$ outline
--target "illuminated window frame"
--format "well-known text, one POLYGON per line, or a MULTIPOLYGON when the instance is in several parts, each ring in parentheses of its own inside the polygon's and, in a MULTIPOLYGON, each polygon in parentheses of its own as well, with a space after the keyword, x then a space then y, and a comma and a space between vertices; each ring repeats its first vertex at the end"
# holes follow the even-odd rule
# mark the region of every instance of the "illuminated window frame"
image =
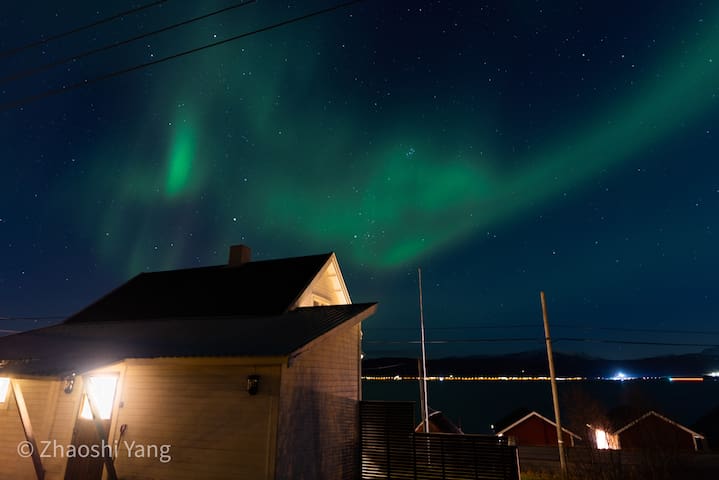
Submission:
POLYGON ((313 294, 312 297, 313 306, 329 306, 331 303, 331 301, 323 296, 317 294, 313 294))
POLYGON ((0 377, 0 405, 8 404, 7 403, 9 395, 10 385, 10 379, 6 377, 0 377))
POLYGON ((600 429, 596 429, 595 432, 596 447, 601 450, 605 450, 610 448, 609 444, 609 440, 606 431, 600 429))
POLYGON ((91 395, 100 415, 100 420, 110 420, 113 411, 119 378, 118 374, 99 374, 89 376, 85 378, 85 391, 83 398, 79 416, 83 419, 89 420, 93 419, 92 413, 87 396, 91 395))

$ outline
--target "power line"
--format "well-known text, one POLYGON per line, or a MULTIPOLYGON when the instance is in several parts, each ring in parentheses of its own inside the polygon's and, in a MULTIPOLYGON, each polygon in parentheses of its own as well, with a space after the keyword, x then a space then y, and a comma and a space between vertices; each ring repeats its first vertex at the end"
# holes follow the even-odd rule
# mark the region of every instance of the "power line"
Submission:
MULTIPOLYGON (((663 342, 639 341, 600 339, 572 337, 553 338, 553 342, 574 342, 597 343, 639 345, 668 346, 693 347, 719 347, 719 344, 699 343, 663 342)), ((462 344, 485 343, 504 343, 527 342, 543 342, 545 339, 535 338, 474 338, 470 339, 455 339, 427 340, 426 343, 431 344, 462 344)), ((413 344, 419 344, 420 340, 367 340, 362 343, 369 344, 392 345, 413 344)))
MULTIPOLYGON (((465 330, 488 329, 515 328, 532 328, 537 327, 537 324, 507 324, 505 325, 499 324, 493 325, 478 325, 456 326, 430 327, 426 327, 426 330, 465 330)), ((367 330, 416 330, 416 327, 372 327, 367 330)))
POLYGON ((247 0, 212 12, 177 23, 149 32, 83 52, 32 68, 20 71, 14 74, 8 75, 0 78, 0 84, 4 84, 30 76, 63 64, 82 59, 92 55, 113 49, 157 34, 162 33, 214 16, 254 3, 258 0, 247 0))
POLYGON ((15 54, 25 50, 39 46, 94 27, 111 21, 121 17, 136 13, 141 11, 164 3, 169 0, 157 0, 157 1, 115 14, 109 17, 104 18, 83 26, 77 27, 61 33, 53 35, 44 39, 36 41, 0 52, 0 58, 4 58, 15 54))
POLYGON ((719 335, 719 331, 697 330, 682 330, 666 329, 640 328, 609 327, 578 326, 568 325, 557 325, 556 328, 575 328, 589 330, 612 331, 644 333, 657 333, 680 334, 714 335, 719 335))
POLYGON ((105 80, 172 60, 256 34, 271 30, 317 16, 344 8, 366 1, 367 0, 353 0, 338 4, 295 17, 248 32, 233 36, 226 39, 208 44, 155 60, 112 72, 96 77, 42 92, 42 93, 24 97, 16 101, 0 104, 0 111, 4 111, 19 107, 35 101, 64 93, 105 80))
MULTIPOLYGON (((475 338, 473 339, 453 339, 431 340, 426 340, 425 343, 430 344, 445 344, 468 343, 498 343, 529 342, 543 342, 543 339, 533 338, 475 338)), ((391 345, 408 344, 419 344, 421 340, 367 340, 362 343, 369 344, 387 344, 391 345)))
POLYGON ((642 345, 667 346, 698 347, 709 347, 707 348, 719 347, 719 344, 692 343, 664 342, 638 341, 611 340, 607 339, 576 338, 558 338, 552 340, 556 342, 560 341, 573 342, 600 343, 615 344, 642 345))
MULTIPOLYGON (((585 325, 556 324, 552 328, 571 328, 587 330, 630 332, 638 333, 679 334, 714 335, 719 335, 719 331, 703 330, 688 330, 666 329, 644 328, 606 327, 601 327, 585 325)), ((495 329, 539 328, 538 324, 509 324, 505 325, 499 324, 491 325, 478 325, 456 326, 434 327, 426 327, 426 330, 437 331, 470 330, 495 329)), ((417 329, 414 327, 368 327, 364 331, 388 331, 392 330, 403 331, 412 331, 417 329)))
POLYGON ((67 318, 67 314, 62 316, 0 316, 0 321, 30 320, 35 321, 38 320, 51 320, 62 319, 67 318))

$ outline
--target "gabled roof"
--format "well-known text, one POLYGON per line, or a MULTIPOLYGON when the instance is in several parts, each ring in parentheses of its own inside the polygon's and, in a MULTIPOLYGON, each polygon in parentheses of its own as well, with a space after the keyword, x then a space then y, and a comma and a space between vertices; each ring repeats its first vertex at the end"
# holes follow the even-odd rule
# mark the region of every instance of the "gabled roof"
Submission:
POLYGON ((267 316, 181 317, 145 320, 139 326, 137 321, 69 322, 0 338, 0 374, 7 373, 30 376, 49 376, 83 372, 129 358, 232 356, 236 357, 269 356, 296 356, 340 325, 355 325, 375 312, 375 303, 298 308, 290 312, 267 316))
POLYGON ((602 429, 606 430, 609 432, 616 433, 616 431, 643 415, 647 410, 630 405, 619 405, 608 412, 605 421, 606 425, 602 425, 602 429))
MULTIPOLYGON (((463 434, 464 432, 441 411, 435 410, 430 407, 428 417, 430 428, 430 432, 435 432, 455 434, 463 434)), ((424 432, 424 418, 415 428, 415 432, 419 433, 424 432)))
POLYGON ((159 318, 243 315, 275 315, 287 312, 331 258, 332 253, 326 254, 261 261, 252 261, 239 265, 226 265, 140 274, 66 320, 67 324, 94 322, 145 320, 159 318))
MULTIPOLYGON (((527 409, 519 409, 495 424, 495 431, 496 435, 503 435, 515 427, 533 416, 535 416, 548 423, 556 428, 556 423, 535 411, 530 411, 527 409)), ((581 437, 567 429, 562 427, 563 432, 581 441, 581 437)))
POLYGON ((703 435, 688 428, 660 414, 655 411, 651 410, 638 418, 615 431, 614 433, 618 435, 627 430, 633 427, 650 416, 655 416, 660 419, 692 435, 697 438, 704 438, 703 435))

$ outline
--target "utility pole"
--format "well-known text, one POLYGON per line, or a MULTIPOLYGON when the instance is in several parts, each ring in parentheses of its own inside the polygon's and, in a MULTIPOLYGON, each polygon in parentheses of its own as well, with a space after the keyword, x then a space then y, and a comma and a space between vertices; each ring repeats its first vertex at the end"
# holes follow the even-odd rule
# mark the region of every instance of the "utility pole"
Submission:
POLYGON ((557 389, 556 376, 551 341, 548 319, 545 295, 544 291, 540 291, 540 296, 542 309, 545 338, 549 367, 550 379, 556 426, 557 438, 560 462, 560 466, 563 477, 566 477, 567 470, 566 453, 564 448, 563 435, 560 418, 560 412, 557 389))
POLYGON ((421 338, 421 351, 422 355, 421 384, 422 405, 424 426, 424 432, 429 434, 429 425, 428 421, 429 417, 428 408, 427 378, 426 363, 425 332, 423 310, 422 287, 422 283, 421 266, 418 269, 419 297, 420 320, 421 338))

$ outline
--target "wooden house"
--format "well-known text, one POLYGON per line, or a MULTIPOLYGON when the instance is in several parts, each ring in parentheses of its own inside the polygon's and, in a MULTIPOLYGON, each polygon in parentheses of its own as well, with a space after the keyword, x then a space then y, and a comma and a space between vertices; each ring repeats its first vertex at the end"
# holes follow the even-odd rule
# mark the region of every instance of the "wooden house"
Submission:
POLYGON ((232 247, 229 265, 140 274, 61 324, 0 338, 0 479, 237 479, 356 479, 359 467, 358 402, 360 398, 361 322, 375 311, 376 304, 352 304, 334 253, 266 261, 250 261, 247 247, 232 247))
POLYGON ((592 435, 592 440, 597 449, 659 449, 671 451, 696 451, 700 449, 704 440, 703 435, 688 428, 652 410, 640 415, 626 416, 632 409, 618 409, 609 413, 609 425, 603 426, 588 426, 592 435))
MULTIPOLYGON (((558 444, 557 439, 557 427, 555 422, 535 411, 530 411, 525 409, 521 409, 509 415, 495 424, 493 427, 496 435, 508 437, 509 445, 524 446, 555 446, 558 444)), ((563 427, 562 429, 564 446, 575 446, 575 443, 582 439, 578 435, 563 427)))

